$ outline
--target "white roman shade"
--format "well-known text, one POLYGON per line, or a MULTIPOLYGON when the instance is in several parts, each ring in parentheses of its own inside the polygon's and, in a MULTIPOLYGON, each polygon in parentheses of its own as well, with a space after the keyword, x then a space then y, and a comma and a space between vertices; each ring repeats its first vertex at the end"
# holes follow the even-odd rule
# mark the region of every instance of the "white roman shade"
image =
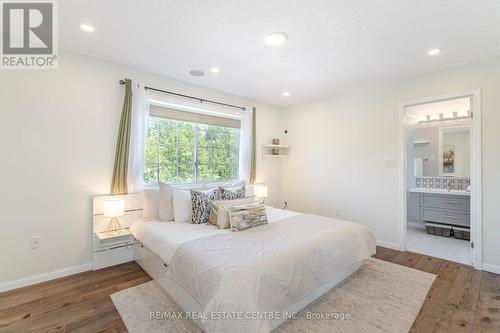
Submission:
POLYGON ((195 112, 179 110, 163 106, 155 105, 150 105, 150 110, 149 115, 155 117, 170 119, 189 122, 235 128, 241 128, 241 123, 240 119, 218 116, 195 112))

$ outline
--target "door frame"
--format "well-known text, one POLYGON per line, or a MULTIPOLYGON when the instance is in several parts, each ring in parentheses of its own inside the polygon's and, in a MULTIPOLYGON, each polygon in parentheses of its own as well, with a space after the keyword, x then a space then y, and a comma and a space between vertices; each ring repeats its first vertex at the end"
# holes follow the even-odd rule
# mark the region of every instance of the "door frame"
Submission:
POLYGON ((471 164, 470 168, 471 190, 471 210, 470 214, 471 222, 471 244, 473 244, 472 254, 473 264, 476 269, 482 270, 482 179, 481 172, 482 168, 481 147, 482 147, 481 138, 482 125, 481 124, 481 89, 473 89, 440 96, 428 97, 410 101, 401 102, 399 106, 399 159, 401 162, 399 168, 399 231, 399 246, 401 251, 406 251, 407 243, 407 183, 406 179, 407 173, 407 166, 406 131, 407 123, 406 108, 412 106, 467 97, 471 98, 472 115, 471 124, 471 147, 470 156, 471 164))

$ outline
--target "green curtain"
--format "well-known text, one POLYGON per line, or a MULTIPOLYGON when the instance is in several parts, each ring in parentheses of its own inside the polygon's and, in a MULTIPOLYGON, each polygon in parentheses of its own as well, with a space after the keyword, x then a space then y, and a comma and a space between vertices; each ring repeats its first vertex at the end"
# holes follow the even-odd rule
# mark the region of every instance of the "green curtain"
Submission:
POLYGON ((125 96, 122 111, 119 128, 115 154, 115 158, 112 181, 110 192, 112 195, 127 194, 128 190, 127 187, 128 165, 130 149, 131 116, 132 108, 132 84, 130 79, 125 79, 125 96))
POLYGON ((255 184, 256 180, 256 109, 257 108, 253 107, 252 122, 252 136, 251 157, 251 161, 250 176, 249 180, 250 184, 255 184))

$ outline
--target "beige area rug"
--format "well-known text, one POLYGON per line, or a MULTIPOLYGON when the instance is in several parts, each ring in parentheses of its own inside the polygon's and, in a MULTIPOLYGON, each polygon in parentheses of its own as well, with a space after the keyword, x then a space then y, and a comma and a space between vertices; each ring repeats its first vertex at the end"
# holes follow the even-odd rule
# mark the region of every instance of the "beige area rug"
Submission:
MULTIPOLYGON (((275 332, 390 332, 408 332, 416 318, 425 299, 436 277, 435 275, 372 258, 365 263, 359 270, 300 312, 301 319, 290 319, 272 332, 275 332)), ((151 313, 160 312, 174 313, 182 311, 155 281, 151 281, 116 293, 110 296, 130 333, 181 332, 202 332, 191 319, 150 319, 151 313)))

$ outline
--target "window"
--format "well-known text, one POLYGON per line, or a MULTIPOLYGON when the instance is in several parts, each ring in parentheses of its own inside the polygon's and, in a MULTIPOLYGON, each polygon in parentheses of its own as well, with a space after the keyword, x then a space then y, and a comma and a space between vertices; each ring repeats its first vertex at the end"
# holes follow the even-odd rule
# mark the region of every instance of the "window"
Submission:
POLYGON ((239 142, 240 134, 239 121, 225 118, 192 114, 192 113, 166 109, 161 110, 152 108, 149 119, 148 132, 146 142, 144 178, 145 184, 155 184, 159 182, 174 183, 188 183, 229 180, 234 180, 238 179, 239 155, 239 142))

